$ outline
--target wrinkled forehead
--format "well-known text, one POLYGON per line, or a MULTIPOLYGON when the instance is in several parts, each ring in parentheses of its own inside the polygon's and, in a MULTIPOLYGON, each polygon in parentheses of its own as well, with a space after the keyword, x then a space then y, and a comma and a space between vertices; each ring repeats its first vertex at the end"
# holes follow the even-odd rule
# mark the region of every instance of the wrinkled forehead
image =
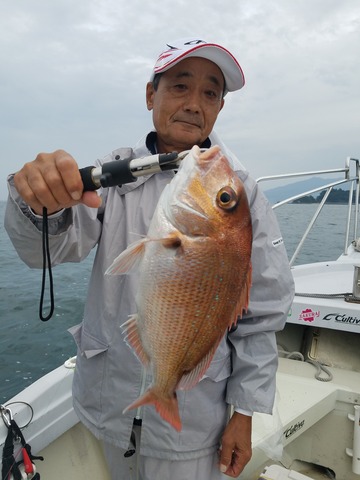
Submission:
POLYGON ((201 79, 207 81, 220 88, 225 89, 225 80, 222 72, 218 65, 211 61, 200 57, 192 57, 190 58, 186 58, 164 72, 161 75, 170 79, 172 78, 181 80, 187 78, 197 80, 201 79))

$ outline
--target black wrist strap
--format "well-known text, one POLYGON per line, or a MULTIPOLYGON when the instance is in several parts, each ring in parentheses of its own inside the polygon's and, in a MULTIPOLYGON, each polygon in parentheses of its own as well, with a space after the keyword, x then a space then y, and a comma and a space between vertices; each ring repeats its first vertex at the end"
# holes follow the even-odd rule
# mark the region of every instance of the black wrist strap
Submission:
POLYGON ((54 296, 53 281, 51 261, 50 254, 49 239, 48 226, 48 219, 47 210, 44 206, 43 211, 43 218, 42 241, 43 267, 42 272, 42 280, 40 300, 39 311, 39 316, 42 321, 48 321, 52 317, 54 310, 54 296), (44 307, 43 307, 45 291, 46 283, 46 270, 48 270, 49 282, 50 308, 48 315, 44 315, 44 307))

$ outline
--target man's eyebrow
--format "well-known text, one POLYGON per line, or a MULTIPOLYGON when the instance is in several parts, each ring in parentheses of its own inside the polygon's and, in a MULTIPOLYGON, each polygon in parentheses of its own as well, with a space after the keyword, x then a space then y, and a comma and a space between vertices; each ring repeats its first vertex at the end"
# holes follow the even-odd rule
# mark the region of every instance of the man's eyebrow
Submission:
MULTIPOLYGON (((187 78, 191 78, 194 76, 191 72, 187 71, 179 71, 175 76, 176 79, 187 78)), ((222 86, 219 81, 219 80, 216 76, 212 75, 209 75, 208 78, 213 84, 221 88, 222 88, 222 86)))

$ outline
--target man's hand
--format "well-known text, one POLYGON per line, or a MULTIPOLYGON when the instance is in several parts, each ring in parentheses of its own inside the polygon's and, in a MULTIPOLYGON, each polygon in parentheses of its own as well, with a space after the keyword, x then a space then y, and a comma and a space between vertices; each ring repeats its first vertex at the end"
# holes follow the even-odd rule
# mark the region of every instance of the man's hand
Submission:
POLYGON ((101 204, 101 200, 95 192, 85 192, 83 195, 83 186, 77 163, 72 156, 62 150, 58 150, 52 153, 40 153, 34 161, 25 164, 21 170, 14 175, 14 183, 18 192, 25 202, 38 214, 42 214, 43 207, 47 208, 49 214, 53 213, 62 209, 71 207, 79 203, 83 203, 90 207, 98 208, 101 204))
POLYGON ((231 477, 236 477, 241 473, 245 466, 250 461, 252 454, 251 439, 252 417, 243 415, 239 413, 235 412, 231 418, 227 426, 224 431, 221 442, 220 459, 220 468, 221 472, 231 477))

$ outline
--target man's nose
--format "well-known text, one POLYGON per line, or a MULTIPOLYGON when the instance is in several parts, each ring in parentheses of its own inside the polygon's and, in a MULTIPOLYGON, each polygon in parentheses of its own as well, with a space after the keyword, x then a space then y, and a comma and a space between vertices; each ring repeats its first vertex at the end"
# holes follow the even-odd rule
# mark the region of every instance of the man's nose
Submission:
POLYGON ((189 111, 195 113, 199 113, 200 109, 200 97, 198 93, 196 92, 189 92, 186 98, 184 105, 184 110, 189 111))

